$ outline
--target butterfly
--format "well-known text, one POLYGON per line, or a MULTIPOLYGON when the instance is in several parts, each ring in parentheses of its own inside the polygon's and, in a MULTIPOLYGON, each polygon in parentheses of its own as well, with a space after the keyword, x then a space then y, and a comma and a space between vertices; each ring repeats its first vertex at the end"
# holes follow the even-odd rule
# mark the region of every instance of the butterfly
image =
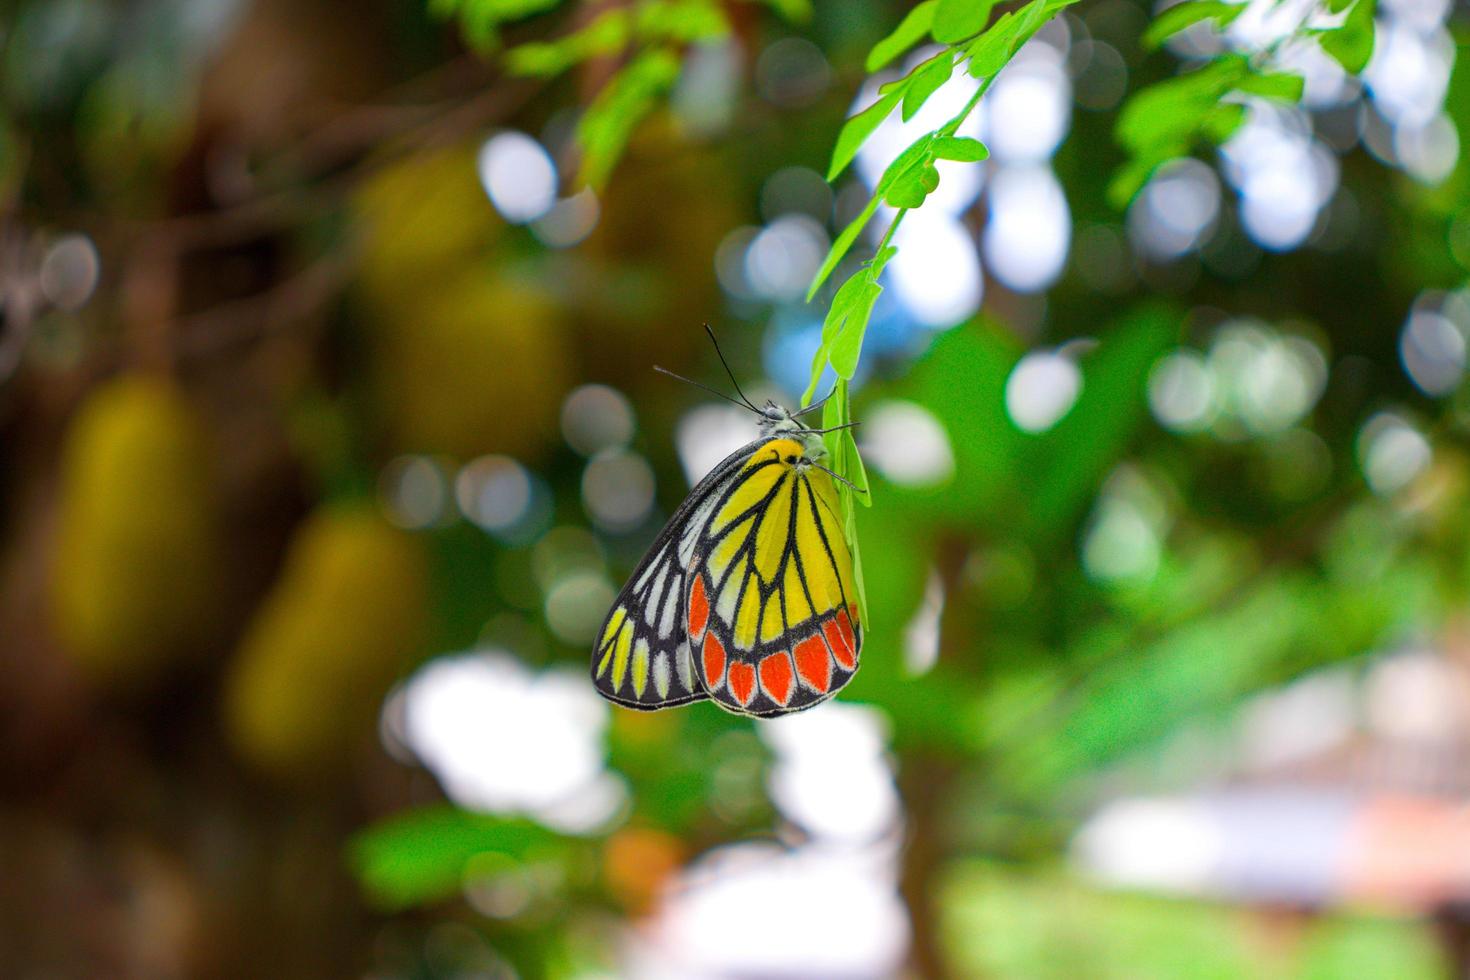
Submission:
POLYGON ((843 531, 835 479, 844 479, 824 466, 823 430, 803 426, 800 417, 820 407, 822 400, 795 413, 768 400, 762 409, 750 403, 731 374, 740 402, 706 386, 691 382, 758 414, 759 437, 719 462, 689 493, 623 587, 598 634, 591 661, 591 680, 605 698, 632 709, 653 710, 709 699, 730 712, 763 718, 807 709, 834 696, 856 673, 863 635, 848 543, 843 531))

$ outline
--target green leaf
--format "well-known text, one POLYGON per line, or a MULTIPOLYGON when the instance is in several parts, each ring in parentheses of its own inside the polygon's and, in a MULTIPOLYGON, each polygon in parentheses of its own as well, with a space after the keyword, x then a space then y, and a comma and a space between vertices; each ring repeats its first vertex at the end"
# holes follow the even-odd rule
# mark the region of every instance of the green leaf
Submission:
MULTIPOLYGON (((830 349, 829 360, 836 374, 843 379, 850 379, 855 375, 867 324, 873 306, 882 290, 870 272, 864 271, 861 275, 862 286, 847 309, 842 312, 842 325, 833 339, 830 349)), ((833 312, 838 309, 834 301, 833 312)))
POLYGON ((865 506, 871 507, 872 503, 872 498, 870 486, 863 461, 859 452, 851 429, 845 429, 840 433, 844 444, 846 458, 850 465, 846 475, 862 493, 857 493, 857 498, 865 506))
POLYGON ((492 853, 518 859, 558 838, 536 824, 468 812, 448 805, 437 805, 393 816, 358 834, 348 843, 348 862, 369 898, 381 908, 398 909, 448 897, 461 891, 466 865, 477 855, 492 853))
MULTIPOLYGON (((856 509, 853 501, 854 493, 845 483, 837 482, 837 488, 845 537, 848 543, 853 564, 853 577, 857 595, 860 619, 866 631, 870 626, 856 524, 856 509)), ((866 482, 866 476, 854 442, 850 439, 850 430, 845 429, 828 433, 824 439, 832 469, 850 482, 857 484, 855 476, 866 482)), ((851 422, 848 381, 839 380, 823 412, 823 428, 830 428, 851 422)))
POLYGON ((1188 144, 1200 121, 1247 73, 1247 61, 1242 55, 1228 55, 1199 70, 1161 82, 1135 93, 1121 110, 1115 132, 1118 142, 1135 155, 1161 145, 1188 144))
MULTIPOLYGON (((1216 145, 1222 144, 1236 132, 1247 118, 1247 106, 1236 102, 1209 102, 1203 100, 1195 104, 1194 116, 1177 125, 1171 122, 1163 137, 1152 141, 1142 141, 1131 147, 1131 159, 1120 169, 1107 188, 1109 204, 1120 210, 1126 207, 1158 168, 1169 161, 1188 154, 1192 144, 1202 139, 1216 145)), ((1143 140, 1144 132, 1133 132, 1132 138, 1143 140)), ((1131 102, 1125 109, 1124 116, 1132 110, 1131 102)), ((1120 128, 1124 119, 1120 115, 1120 128)))
POLYGON ((460 32, 466 43, 474 52, 484 57, 489 56, 499 48, 500 42, 498 28, 501 19, 497 16, 493 7, 486 4, 470 4, 461 8, 459 19, 460 25, 460 32))
POLYGON ((1186 155, 1189 149, 1188 143, 1156 145, 1133 157, 1119 169, 1109 183, 1106 193, 1109 204, 1118 210, 1124 210, 1144 186, 1157 168, 1167 161, 1186 155))
POLYGON ((761 0, 786 20, 793 23, 806 23, 812 18, 813 10, 810 0, 761 0))
POLYGON ((926 133, 899 154, 888 166, 875 187, 875 194, 882 197, 888 189, 914 169, 927 165, 932 159, 931 147, 936 138, 933 133, 926 133))
POLYGON ((1290 102, 1300 102, 1304 89, 1304 80, 1302 76, 1286 72, 1249 74, 1238 83, 1237 90, 1251 94, 1273 99, 1290 102))
POLYGON ((1194 0, 1170 7, 1157 15, 1142 36, 1142 44, 1148 49, 1156 49, 1168 38, 1194 24, 1204 20, 1213 20, 1218 28, 1226 26, 1239 16, 1247 8, 1245 3, 1228 3, 1221 0, 1194 0))
POLYGON ((931 162, 914 169, 897 180, 885 195, 885 200, 890 206, 901 209, 912 209, 921 207, 926 197, 938 187, 940 175, 931 162))
POLYGON ((877 196, 873 196, 864 209, 838 236, 829 250, 828 254, 812 281, 806 296, 806 301, 810 302, 817 291, 850 249, 863 229, 876 211, 881 199, 877 196))
POLYGON ((881 90, 880 97, 871 105, 846 121, 836 140, 832 160, 826 177, 829 182, 833 181, 850 163, 863 143, 883 121, 903 97, 905 85, 890 85, 881 90))
POLYGON ((901 118, 907 123, 933 93, 949 79, 953 70, 954 56, 952 51, 946 50, 918 66, 910 76, 903 96, 901 118))
POLYGON ((1319 39, 1323 51, 1337 61, 1346 72, 1359 75, 1366 67, 1373 52, 1375 41, 1375 0, 1356 0, 1341 27, 1323 32, 1319 39))
POLYGON ((878 72, 921 40, 932 25, 938 0, 925 0, 910 11, 893 31, 874 45, 865 62, 865 70, 870 74, 878 72))
POLYGON ((844 282, 834 296, 824 321, 821 340, 813 359, 809 383, 801 399, 802 406, 809 404, 826 366, 830 363, 840 379, 850 378, 855 372, 863 338, 873 305, 882 290, 876 282, 888 260, 897 252, 892 246, 882 249, 844 282))
POLYGON ((1238 103, 1221 103, 1206 114, 1201 124, 1200 131, 1204 138, 1217 145, 1222 144, 1237 132, 1244 123, 1248 115, 1246 106, 1238 103))
POLYGON ((1015 12, 1007 12, 1000 17, 990 29, 970 43, 964 50, 969 61, 967 71, 974 77, 981 80, 995 76, 1011 57, 1011 44, 1019 27, 1015 12))
POLYGON ((935 40, 943 44, 955 44, 976 35, 986 27, 995 0, 940 0, 938 8, 934 13, 932 33, 935 40))
POLYGON ((991 27, 965 47, 965 53, 969 60, 968 72, 977 79, 993 78, 1010 60, 1021 46, 1028 40, 1056 13, 1079 0, 1032 0, 1028 4, 999 18, 991 27))
POLYGON ((866 268, 858 270, 841 285, 835 294, 823 323, 821 340, 813 358, 808 387, 803 394, 801 401, 803 405, 809 404, 822 375, 830 360, 832 345, 851 312, 862 304, 862 295, 867 288, 866 268))
POLYGON ((730 32, 730 24, 722 8, 709 0, 654 0, 639 6, 637 16, 637 31, 644 38, 685 42, 705 41, 727 37, 730 32))
POLYGON ((966 137, 947 136, 935 139, 932 146, 932 154, 939 159, 966 162, 977 162, 986 159, 989 155, 988 148, 981 141, 966 137))
POLYGON ((680 68, 679 56, 668 49, 655 49, 644 53, 614 76, 588 108, 578 126, 577 134, 583 153, 580 178, 583 182, 595 188, 602 187, 624 149, 634 128, 652 109, 658 96, 668 89, 676 79, 680 68))
POLYGON ((868 268, 864 267, 854 274, 839 290, 824 322, 824 351, 819 350, 840 378, 850 379, 854 373, 868 319, 881 290, 868 268))
POLYGON ((561 0, 460 0, 456 2, 434 2, 430 11, 440 15, 458 9, 461 33, 469 45, 481 54, 488 54, 499 46, 499 25, 546 11, 557 5, 561 0))
POLYGON ((509 21, 523 18, 552 9, 559 4, 562 0, 461 0, 465 9, 483 9, 502 21, 509 21))
POLYGON ((505 69, 512 75, 542 77, 553 77, 590 58, 613 53, 627 44, 630 34, 630 19, 626 10, 616 9, 604 13, 582 28, 555 41, 526 43, 511 49, 504 54, 505 69))

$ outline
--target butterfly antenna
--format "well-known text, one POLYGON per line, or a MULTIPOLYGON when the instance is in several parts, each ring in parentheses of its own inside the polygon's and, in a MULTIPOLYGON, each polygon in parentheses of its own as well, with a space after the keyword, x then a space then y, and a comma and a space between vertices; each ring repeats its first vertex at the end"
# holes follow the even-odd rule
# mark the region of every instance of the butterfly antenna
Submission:
POLYGON ((825 434, 831 432, 852 428, 862 424, 859 420, 841 424, 826 428, 818 429, 807 428, 799 430, 804 433, 811 434, 825 434))
POLYGON ((811 465, 821 470, 847 486, 856 493, 868 494, 868 490, 856 486, 849 480, 821 464, 813 462, 811 465))
POLYGON ((792 418, 798 418, 823 406, 835 393, 835 384, 833 389, 824 397, 802 409, 792 414, 792 418))
POLYGON ((720 391, 702 383, 672 372, 655 364, 652 368, 658 372, 711 393, 737 406, 754 412, 759 415, 759 411, 748 403, 737 400, 720 391))
POLYGON ((762 414, 749 400, 742 391, 730 366, 724 357, 714 333, 707 321, 703 326, 706 332, 710 338, 718 356, 726 370, 740 398, 751 411, 762 414))

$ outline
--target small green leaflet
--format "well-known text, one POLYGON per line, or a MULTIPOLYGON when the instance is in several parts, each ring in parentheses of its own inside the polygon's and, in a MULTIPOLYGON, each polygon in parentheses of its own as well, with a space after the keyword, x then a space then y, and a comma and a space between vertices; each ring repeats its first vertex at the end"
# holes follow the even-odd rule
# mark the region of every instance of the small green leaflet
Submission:
POLYGON ((809 404, 826 366, 830 362, 840 379, 850 379, 855 372, 865 329, 872 308, 882 290, 877 281, 884 267, 896 250, 887 246, 846 280, 835 294, 824 322, 821 342, 814 356, 810 382, 802 397, 802 405, 809 404))
POLYGON ((1217 29, 1223 28, 1235 20, 1248 6, 1244 3, 1230 3, 1219 0, 1193 0, 1167 8, 1158 14, 1143 34, 1142 43, 1146 48, 1156 49, 1166 40, 1193 24, 1212 19, 1217 29))
POLYGON ((832 160, 827 175, 828 182, 833 181, 843 171, 856 155, 861 146, 900 101, 903 95, 903 89, 886 87, 888 91, 880 90, 880 97, 871 105, 846 121, 839 134, 835 144, 832 160))
POLYGON ((865 62, 865 70, 870 74, 878 72, 919 42, 929 31, 933 22, 938 0, 926 0, 911 10, 893 31, 874 45, 870 51, 865 62))
POLYGON ((458 14, 461 31, 466 41, 478 51, 487 52, 498 46, 497 28, 503 23, 520 19, 554 8, 561 0, 431 0, 429 11, 436 16, 447 17, 458 14))
POLYGON ((1276 72, 1263 74, 1252 74, 1247 76, 1238 83, 1237 90, 1242 92, 1282 101, 1299 102, 1304 92, 1304 77, 1287 72, 1276 72))
POLYGON ((631 32, 631 19, 625 9, 613 9, 602 14, 580 29, 554 41, 522 44, 506 52, 504 62, 508 72, 515 75, 543 77, 553 77, 590 58, 615 52, 628 43, 631 32))
POLYGON ((911 119, 933 93, 949 80, 953 70, 954 56, 952 51, 946 50, 923 63, 915 69, 904 92, 901 117, 906 122, 911 119))
POLYGON ((667 40, 689 43, 724 37, 730 33, 730 25, 722 8, 711 0, 652 0, 637 7, 637 33, 646 40, 667 40))
POLYGON ((985 29, 995 0, 939 0, 939 6, 933 17, 932 35, 937 42, 944 44, 954 44, 965 40, 985 29))
POLYGON ((878 100, 846 121, 838 136, 827 176, 829 182, 833 181, 851 162, 862 145, 901 101, 903 105, 903 118, 906 122, 950 76, 953 70, 954 56, 953 51, 945 51, 915 67, 908 75, 880 86, 878 100))
POLYGON ((1026 5, 999 18, 991 27, 964 47, 969 61, 969 74, 978 79, 993 78, 1011 59, 1017 50, 1037 32, 1053 14, 1079 0, 1031 0, 1026 5))
POLYGON ((931 163, 926 162, 923 166, 915 168, 894 183, 887 191, 885 199, 890 206, 900 209, 913 209, 921 207, 928 195, 938 188, 940 176, 936 167, 931 163))
POLYGON ((919 138, 892 161, 875 188, 875 193, 862 213, 839 234, 813 280, 806 297, 808 303, 850 249, 863 229, 872 218, 880 201, 893 207, 915 207, 938 186, 939 173, 931 167, 935 159, 975 162, 988 158, 988 149, 980 141, 966 137, 940 136, 930 132, 919 138), (922 191, 915 197, 915 190, 922 191))
MULTIPOLYGON (((834 335, 830 348, 830 363, 839 377, 846 380, 854 377, 860 356, 864 330, 873 305, 881 291, 877 281, 887 262, 897 250, 890 246, 881 250, 854 279, 863 282, 861 297, 855 300, 852 310, 844 312, 845 326, 852 329, 842 329, 834 335)), ((834 299, 834 309, 838 305, 834 299)))
POLYGON ((1110 203, 1121 209, 1127 205, 1160 165, 1188 153, 1193 145, 1202 140, 1218 145, 1229 139, 1246 120, 1246 106, 1239 101, 1220 101, 1232 93, 1296 102, 1302 96, 1304 79, 1289 72, 1253 73, 1249 61, 1242 55, 1231 53, 1197 70, 1156 84, 1136 93, 1121 110, 1115 132, 1116 139, 1129 153, 1130 159, 1110 183, 1107 193, 1110 203))
POLYGON ((1322 33, 1318 40, 1324 52, 1338 62, 1345 71, 1355 74, 1361 73, 1366 67, 1371 57, 1375 42, 1375 0, 1357 0, 1349 10, 1342 26, 1322 33))
MULTIPOLYGON (((866 506, 871 506, 871 494, 865 470, 850 429, 842 429, 825 434, 824 440, 833 468, 862 492, 857 494, 848 486, 839 482, 837 488, 842 514, 845 536, 849 544, 853 565, 853 576, 858 598, 860 617, 864 624, 870 624, 856 524, 856 509, 853 497, 860 497, 866 506)), ((823 411, 823 428, 845 425, 851 421, 849 386, 847 380, 839 380, 823 411)))
POLYGON ((813 12, 810 0, 760 0, 774 10, 787 21, 795 23, 803 23, 810 20, 813 12))
POLYGON ((931 148, 933 155, 939 159, 963 162, 980 162, 989 156, 988 147, 978 140, 966 137, 947 136, 935 139, 931 148))
POLYGON ((1187 143, 1204 115, 1245 76, 1248 68, 1246 59, 1240 55, 1229 55, 1196 71, 1161 82, 1140 91, 1131 98, 1120 113, 1115 132, 1118 142, 1133 153, 1140 153, 1157 145, 1187 143))
POLYGON ((606 85, 586 111, 576 132, 583 151, 581 177, 583 182, 595 188, 604 184, 638 122, 651 111, 658 96, 670 87, 678 76, 680 65, 679 57, 672 50, 656 49, 644 53, 623 69, 606 85))
POLYGON ((826 258, 814 278, 806 296, 806 301, 810 302, 818 290, 855 242, 858 236, 876 211, 880 201, 879 197, 873 196, 862 212, 840 233, 830 249, 826 258))

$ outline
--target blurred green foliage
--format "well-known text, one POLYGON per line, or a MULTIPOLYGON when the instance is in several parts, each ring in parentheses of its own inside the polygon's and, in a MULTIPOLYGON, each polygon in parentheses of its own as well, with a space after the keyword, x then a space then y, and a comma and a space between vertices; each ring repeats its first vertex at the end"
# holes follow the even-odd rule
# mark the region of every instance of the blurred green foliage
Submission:
POLYGON ((1091 890, 1062 874, 1022 874, 1003 866, 972 864, 957 868, 946 883, 946 929, 963 972, 999 978, 1060 978, 1080 976, 1149 980, 1184 976, 1211 980, 1268 977, 1311 979, 1332 977, 1365 976, 1428 980, 1442 975, 1442 966, 1428 932, 1411 922, 1344 915, 1292 923, 1250 922, 1250 914, 1235 908, 1137 896, 1121 896, 1091 890), (1289 932, 1302 932, 1298 946, 1286 941, 1289 932))

